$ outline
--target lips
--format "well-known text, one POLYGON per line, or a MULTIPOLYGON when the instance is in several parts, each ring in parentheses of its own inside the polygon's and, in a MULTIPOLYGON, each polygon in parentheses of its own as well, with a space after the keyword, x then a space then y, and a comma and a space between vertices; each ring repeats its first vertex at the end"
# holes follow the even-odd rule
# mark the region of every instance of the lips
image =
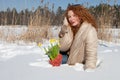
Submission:
POLYGON ((74 24, 76 22, 71 22, 71 24, 74 24))

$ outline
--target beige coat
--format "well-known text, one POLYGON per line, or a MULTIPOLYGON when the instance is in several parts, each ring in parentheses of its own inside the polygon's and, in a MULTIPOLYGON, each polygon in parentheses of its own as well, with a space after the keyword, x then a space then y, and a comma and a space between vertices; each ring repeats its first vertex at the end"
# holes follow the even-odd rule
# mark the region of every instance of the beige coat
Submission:
POLYGON ((65 33, 64 37, 60 38, 60 43, 61 47, 60 50, 63 51, 67 51, 69 48, 70 50, 68 54, 69 56, 67 63, 70 65, 74 65, 76 63, 85 63, 84 69, 85 67, 85 69, 88 68, 92 68, 92 69, 96 68, 97 54, 97 48, 98 42, 97 33, 95 29, 90 23, 84 22, 83 22, 81 26, 75 36, 73 40, 73 34, 71 29, 70 26, 67 26, 67 30, 66 28, 67 33, 65 33))

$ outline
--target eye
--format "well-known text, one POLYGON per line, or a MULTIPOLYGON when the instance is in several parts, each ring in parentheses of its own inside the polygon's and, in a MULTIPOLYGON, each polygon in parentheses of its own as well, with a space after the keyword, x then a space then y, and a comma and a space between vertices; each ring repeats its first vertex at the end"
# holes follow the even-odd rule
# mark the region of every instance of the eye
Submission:
POLYGON ((75 14, 72 16, 77 16, 75 14))
POLYGON ((78 16, 74 14, 73 17, 77 17, 78 16))
POLYGON ((72 17, 68 15, 68 18, 72 17))

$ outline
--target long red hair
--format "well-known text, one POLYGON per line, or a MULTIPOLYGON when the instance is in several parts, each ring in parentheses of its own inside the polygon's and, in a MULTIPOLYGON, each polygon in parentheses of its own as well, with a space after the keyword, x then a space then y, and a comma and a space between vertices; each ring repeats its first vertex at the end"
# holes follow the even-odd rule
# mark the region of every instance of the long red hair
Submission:
MULTIPOLYGON (((92 26, 95 27, 96 31, 97 29, 97 27, 96 22, 94 18, 89 12, 87 9, 80 5, 69 5, 67 8, 65 15, 67 19, 67 20, 69 24, 68 15, 68 11, 72 10, 74 13, 75 14, 82 20, 80 20, 81 22, 80 21, 81 25, 84 21, 88 21, 86 22, 91 23, 92 26)), ((75 29, 71 26, 72 29, 74 34, 76 33, 78 29, 75 29)))

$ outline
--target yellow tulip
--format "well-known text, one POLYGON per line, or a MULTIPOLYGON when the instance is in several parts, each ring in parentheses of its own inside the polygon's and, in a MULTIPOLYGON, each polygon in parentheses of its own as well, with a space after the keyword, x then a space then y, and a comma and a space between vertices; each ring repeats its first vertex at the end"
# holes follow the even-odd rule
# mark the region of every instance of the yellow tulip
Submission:
POLYGON ((54 39, 50 39, 49 41, 50 43, 54 43, 58 40, 54 39))
POLYGON ((38 46, 41 47, 42 45, 42 43, 38 43, 38 46))

